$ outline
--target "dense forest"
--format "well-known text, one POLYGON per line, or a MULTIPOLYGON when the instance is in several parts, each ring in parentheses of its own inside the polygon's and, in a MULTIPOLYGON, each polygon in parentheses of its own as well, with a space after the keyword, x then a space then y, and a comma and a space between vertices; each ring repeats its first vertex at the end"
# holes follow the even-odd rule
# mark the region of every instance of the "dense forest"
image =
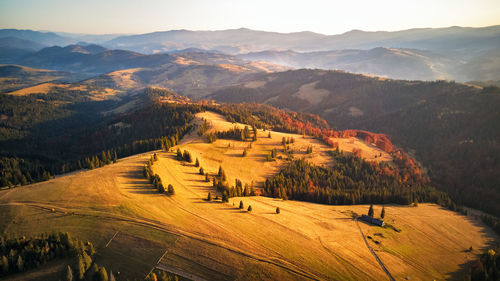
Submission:
POLYGON ((500 88, 496 87, 479 88, 468 85, 445 81, 412 81, 381 79, 338 71, 310 70, 294 70, 279 73, 259 74, 253 79, 257 81, 267 81, 264 86, 257 88, 231 87, 217 90, 211 97, 218 101, 229 102, 253 102, 260 103, 271 100, 270 104, 279 108, 315 113, 326 120, 337 130, 357 129, 386 134, 396 145, 406 151, 410 151, 425 167, 434 185, 441 190, 448 192, 457 203, 480 209, 500 217, 500 192, 498 192, 500 167, 500 125, 499 121, 500 88), (295 95, 303 85, 314 83, 314 89, 328 91, 317 104, 295 95))
POLYGON ((8 117, 0 125, 0 166, 2 173, 0 177, 0 186, 16 186, 48 179, 52 175, 83 168, 96 168, 110 163, 121 157, 174 145, 190 129, 189 122, 193 119, 193 114, 201 110, 201 106, 195 105, 158 102, 160 98, 174 95, 166 90, 146 89, 140 97, 144 105, 130 112, 107 116, 98 113, 120 105, 115 101, 90 102, 81 97, 72 97, 72 93, 49 93, 45 95, 33 95, 26 97, 16 97, 0 94, 0 98, 10 101, 0 105, 0 114, 8 117), (48 104, 48 110, 44 111, 32 105, 37 103, 48 104), (59 105, 64 100, 61 96, 67 99, 68 106, 59 105))
MULTIPOLYGON (((341 131, 331 129, 326 121, 317 115, 305 113, 299 113, 281 110, 272 107, 267 105, 257 104, 222 104, 217 107, 207 107, 207 109, 220 112, 230 120, 250 124, 254 127, 271 129, 284 132, 309 135, 321 140, 333 148, 337 148, 338 144, 331 140, 334 138, 339 138, 358 137, 368 142, 389 153, 393 156, 396 166, 387 167, 383 169, 384 173, 393 175, 403 182, 411 181, 421 184, 427 184, 429 180, 422 168, 420 163, 401 149, 394 147, 390 140, 384 134, 375 134, 370 132, 358 130, 345 130, 341 131)), ((241 130, 237 129, 233 129, 225 132, 220 132, 208 136, 210 142, 214 141, 218 135, 239 139, 245 139, 246 134, 241 130)), ((271 154, 269 158, 273 158, 271 154)))
POLYGON ((414 202, 431 202, 440 204, 454 210, 458 208, 445 193, 441 192, 430 186, 416 182, 402 182, 395 175, 383 173, 388 164, 384 163, 377 164, 368 162, 352 155, 346 155, 337 150, 332 152, 334 163, 332 167, 325 167, 315 166, 302 159, 293 161, 277 175, 271 179, 267 179, 264 185, 264 194, 276 198, 290 199, 329 204, 365 204, 369 203, 384 204, 390 203, 407 204, 414 202))
POLYGON ((61 273, 62 280, 86 280, 107 281, 109 277, 113 276, 111 272, 108 273, 104 267, 100 267, 93 261, 93 257, 96 252, 92 243, 72 238, 70 234, 57 232, 58 233, 43 234, 33 237, 14 237, 6 235, 0 236, 0 276, 6 276, 17 273, 21 273, 44 265, 48 262, 57 259, 68 259, 68 264, 61 273))

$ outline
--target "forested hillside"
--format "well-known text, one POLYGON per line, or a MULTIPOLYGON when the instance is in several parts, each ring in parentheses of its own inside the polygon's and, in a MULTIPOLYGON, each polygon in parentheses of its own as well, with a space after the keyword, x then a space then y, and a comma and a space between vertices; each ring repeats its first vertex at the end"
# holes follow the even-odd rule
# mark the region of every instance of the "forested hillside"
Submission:
POLYGON ((0 123, 0 149, 2 173, 0 181, 2 186, 16 186, 47 179, 50 175, 62 173, 77 169, 98 167, 125 156, 161 148, 167 144, 174 145, 189 129, 188 124, 192 118, 192 114, 200 110, 200 106, 158 102, 163 98, 174 98, 179 97, 169 91, 161 90, 147 89, 140 94, 141 106, 121 114, 103 115, 102 113, 129 102, 130 98, 119 100, 91 101, 88 93, 77 91, 65 91, 60 89, 46 94, 32 95, 20 97, 0 94, 0 113, 3 117, 0 123))
POLYGON ((335 71, 311 70, 298 70, 255 76, 252 80, 238 86, 222 89, 215 92, 212 97, 219 101, 242 102, 247 101, 270 104, 282 108, 315 113, 326 119, 332 127, 339 129, 363 129, 378 133, 386 133, 394 143, 407 151, 413 152, 426 168, 433 181, 440 189, 448 192, 459 203, 500 215, 500 206, 494 202, 500 201, 499 184, 497 175, 500 171, 500 127, 499 123, 500 89, 495 87, 480 88, 446 81, 425 82, 417 81, 387 80, 335 71))

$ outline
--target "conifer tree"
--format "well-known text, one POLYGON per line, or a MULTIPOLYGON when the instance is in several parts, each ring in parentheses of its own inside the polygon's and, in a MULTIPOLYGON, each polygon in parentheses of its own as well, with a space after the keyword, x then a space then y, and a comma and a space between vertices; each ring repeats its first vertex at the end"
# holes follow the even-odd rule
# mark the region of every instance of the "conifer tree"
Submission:
POLYGON ((90 256, 88 255, 86 251, 83 251, 82 256, 82 258, 85 268, 83 272, 87 271, 91 266, 92 264, 92 260, 90 256))
POLYGON ((227 202, 229 201, 229 197, 227 191, 224 191, 222 195, 222 202, 227 202))
POLYGON ((4 256, 6 255, 2 256, 1 260, 2 266, 2 271, 5 275, 6 274, 9 272, 9 262, 6 256, 4 256))
POLYGON ((242 140, 245 140, 250 137, 250 133, 249 128, 250 127, 246 126, 244 128, 243 134, 244 132, 244 139, 242 140))
POLYGON ((209 174, 207 173, 205 173, 205 182, 209 182, 210 181, 209 176, 209 174))
POLYGON ((244 204, 243 204, 242 200, 240 200, 239 209, 243 209, 244 208, 244 204))
POLYGON ((190 153, 186 150, 185 149, 183 156, 183 157, 186 162, 191 163, 192 161, 192 157, 190 153))
POLYGON ((212 199, 212 197, 211 192, 208 192, 207 201, 211 201, 212 199))
POLYGON ((368 212, 368 216, 373 217, 374 216, 374 212, 373 205, 371 204, 368 212))
POLYGON ((83 258, 84 257, 80 256, 78 258, 78 278, 79 280, 83 280, 85 273, 86 270, 83 258))
POLYGON ((253 211, 252 210, 252 206, 250 204, 247 210, 249 212, 253 211))
POLYGON ((195 165, 195 167, 199 167, 200 165, 199 160, 200 159, 196 158, 195 165))
POLYGON ((276 209, 276 214, 280 214, 280 209, 278 206, 276 209))
POLYGON ((94 278, 95 280, 100 281, 108 281, 108 275, 106 270, 105 267, 100 267, 98 271, 95 273, 94 278))
POLYGON ((93 263, 91 267, 90 271, 94 273, 94 276, 96 276, 96 274, 97 274, 99 270, 99 266, 95 263, 93 263))
POLYGON ((243 196, 248 197, 246 196, 250 196, 250 189, 248 185, 248 184, 245 183, 244 192, 243 191, 243 196))
POLYGON ((71 268, 69 264, 66 268, 65 280, 68 281, 73 281, 73 273, 71 268))
POLYGON ((91 256, 93 256, 96 252, 94 247, 92 243, 90 242, 88 242, 88 251, 91 256))
POLYGON ((169 195, 174 195, 175 193, 175 191, 172 185, 170 183, 168 186, 168 191, 167 191, 169 195))
POLYGON ((24 269, 24 264, 23 260, 21 256, 18 256, 17 262, 16 263, 16 267, 18 272, 22 272, 24 269))
POLYGON ((199 169, 199 173, 200 175, 204 175, 205 174, 204 171, 203 167, 200 167, 199 169))
POLYGON ((383 220, 385 216, 385 206, 383 206, 380 216, 383 220))

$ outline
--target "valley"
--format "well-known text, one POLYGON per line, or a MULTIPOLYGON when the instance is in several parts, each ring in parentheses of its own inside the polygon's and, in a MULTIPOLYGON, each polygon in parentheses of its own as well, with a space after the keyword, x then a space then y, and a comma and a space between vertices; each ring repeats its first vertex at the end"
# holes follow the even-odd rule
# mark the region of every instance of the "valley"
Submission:
POLYGON ((0 4, 3 23, 0 34, 0 280, 94 281, 275 280, 428 280, 497 281, 500 277, 500 92, 500 26, 497 19, 486 22, 500 7, 496 4, 455 3, 428 5, 381 5, 367 1, 346 9, 350 2, 319 1, 308 3, 270 1, 226 4, 205 2, 176 4, 165 1, 142 3, 103 1, 55 5, 55 1, 19 5, 15 0, 0 4), (471 14, 482 20, 466 27, 441 25, 456 22, 452 15, 460 15, 462 25, 471 14), (422 13, 439 20, 439 24, 421 16, 413 24, 395 24, 422 13), (408 28, 418 22, 426 28, 408 28), (390 25, 378 25, 390 19, 390 25), (488 5, 488 13, 480 13, 488 5))
MULTIPOLYGON (((79 171, 40 183, 0 191, 0 208, 5 217, 0 221, 0 229, 5 232, 23 234, 40 233, 56 229, 70 232, 75 236, 93 241, 97 251, 96 262, 119 273, 119 278, 143 278, 153 267, 170 268, 208 280, 233 280, 276 279, 299 280, 383 280, 388 278, 367 247, 352 216, 367 213, 368 205, 334 206, 256 196, 230 198, 228 203, 206 200, 208 192, 220 197, 194 164, 178 161, 174 152, 155 151, 159 159, 152 166, 163 182, 174 186, 176 194, 169 196, 159 194, 142 175, 142 169, 153 152, 134 155, 98 169, 79 171), (241 199, 245 209, 237 209, 241 199), (245 211, 250 204, 253 211, 245 211), (277 206, 281 211, 279 215, 275 211, 277 206)), ((498 238, 476 218, 449 211, 437 205, 420 203, 417 207, 386 205, 386 221, 400 231, 359 223, 363 233, 371 238, 367 240, 393 276, 398 279, 410 276, 412 280, 444 279, 459 276, 464 269, 463 265, 472 260, 498 238)), ((271 139, 261 129, 246 158, 241 156, 242 149, 250 142, 222 139, 210 143, 194 129, 181 140, 178 147, 191 153, 210 175, 215 175, 220 164, 226 172, 230 183, 236 178, 257 187, 263 179, 277 173, 284 159, 266 163, 265 155, 270 149, 281 147, 281 137, 294 137, 295 141, 292 145, 295 157, 301 157, 300 152, 308 145, 313 145, 313 153, 305 158, 318 165, 329 165, 328 148, 317 141, 302 136, 271 131, 271 139)), ((211 125, 209 130, 223 130, 245 125, 228 122, 220 115, 206 111, 195 115, 194 124, 202 124, 205 120, 211 125)), ((377 205, 375 209, 377 215, 382 207, 377 205)))

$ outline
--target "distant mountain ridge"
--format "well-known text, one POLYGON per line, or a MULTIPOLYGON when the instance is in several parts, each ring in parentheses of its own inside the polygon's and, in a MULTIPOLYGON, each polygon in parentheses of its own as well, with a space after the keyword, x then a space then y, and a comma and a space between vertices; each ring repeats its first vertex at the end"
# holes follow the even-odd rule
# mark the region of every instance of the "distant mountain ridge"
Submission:
POLYGON ((66 34, 66 37, 55 33, 8 29, 0 30, 0 63, 13 63, 34 67, 70 71, 79 70, 94 73, 101 73, 135 67, 156 67, 168 60, 164 54, 189 53, 214 53, 236 55, 241 59, 278 64, 294 68, 315 68, 331 70, 339 70, 398 79, 415 80, 455 80, 464 82, 469 81, 500 80, 500 71, 496 62, 500 60, 500 54, 497 50, 500 45, 500 25, 479 28, 459 27, 437 28, 421 28, 390 32, 382 31, 370 32, 355 30, 337 35, 326 35, 310 32, 283 33, 259 31, 244 28, 227 30, 207 31, 174 30, 132 35, 102 35, 66 34), (98 61, 97 51, 89 52, 93 59, 74 48, 69 54, 63 47, 61 57, 40 57, 43 53, 35 53, 42 46, 77 44, 81 46, 92 46, 92 42, 80 42, 86 40, 99 41, 102 48, 108 49, 104 61, 98 61), (70 63, 80 57, 87 57, 82 65, 70 63), (157 56, 138 58, 139 54, 157 56))
POLYGON ((21 39, 16 37, 4 37, 0 39, 0 63, 10 63, 14 61, 19 58, 31 53, 35 52, 45 47, 44 45, 28 40, 21 39))
MULTIPOLYGON (((353 49, 303 53, 292 51, 267 51, 238 55, 240 58, 257 61, 265 61, 294 68, 316 68, 330 70, 341 70, 355 73, 359 73, 393 78, 396 79, 419 80, 453 79, 458 78, 457 67, 460 67, 460 63, 452 57, 445 55, 432 52, 413 49, 402 49, 379 47, 367 50, 353 49)), ((463 72, 463 79, 456 80, 467 80, 468 72, 463 72)))
POLYGON ((131 35, 108 34, 102 35, 44 32, 30 30, 0 29, 0 37, 14 37, 35 42, 47 46, 57 45, 62 46, 79 42, 98 43, 108 48, 117 48, 146 53, 163 52, 191 48, 197 48, 206 50, 213 49, 233 54, 271 50, 290 50, 305 52, 338 50, 347 49, 370 49, 378 47, 397 48, 408 48, 439 51, 447 51, 451 50, 465 52, 472 49, 481 52, 495 48, 500 45, 500 25, 473 28, 471 27, 418 28, 396 31, 367 31, 355 30, 335 35, 326 35, 308 31, 287 33, 260 31, 245 28, 211 31, 174 30, 131 35))
POLYGON ((0 38, 7 37, 14 37, 25 40, 29 40, 45 46, 61 45, 67 45, 75 42, 71 39, 56 34, 52 32, 42 32, 30 30, 6 29, 0 29, 0 38))
POLYGON ((149 52, 168 51, 174 49, 194 47, 204 49, 216 49, 224 52, 236 54, 269 50, 285 50, 289 49, 302 52, 323 51, 347 49, 370 49, 378 47, 397 48, 412 48, 439 51, 456 51, 465 52, 471 49, 481 51, 492 49, 500 44, 500 25, 479 28, 459 27, 435 28, 421 28, 390 32, 384 31, 370 32, 355 30, 337 35, 326 35, 310 32, 282 33, 250 30, 245 28, 228 30, 212 31, 200 31, 178 30, 166 31, 135 35, 117 37, 104 44, 106 46, 129 49, 141 52, 149 52))
POLYGON ((24 56, 15 63, 28 66, 47 69, 99 74, 122 69, 141 67, 155 67, 172 61, 172 57, 167 54, 147 55, 125 50, 110 50, 98 45, 69 45, 65 47, 54 46, 45 48, 37 52, 24 56))

